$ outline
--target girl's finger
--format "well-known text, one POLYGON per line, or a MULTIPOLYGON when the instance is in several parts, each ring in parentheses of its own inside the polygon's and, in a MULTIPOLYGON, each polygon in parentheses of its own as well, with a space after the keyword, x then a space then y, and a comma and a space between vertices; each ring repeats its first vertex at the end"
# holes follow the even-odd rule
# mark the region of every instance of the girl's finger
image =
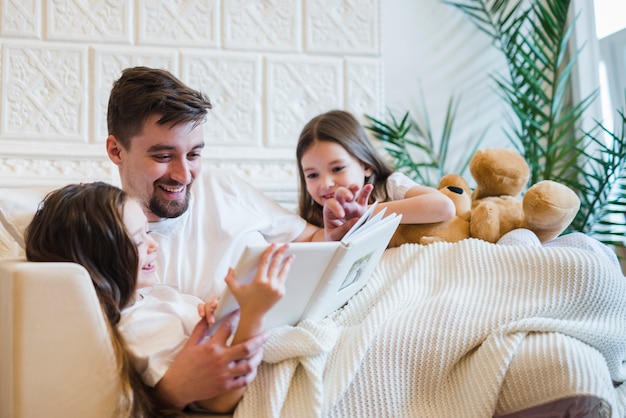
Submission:
POLYGON ((285 282, 292 263, 295 258, 295 254, 290 254, 292 255, 287 256, 281 266, 280 272, 279 273, 277 277, 278 283, 282 284, 285 282))
POLYGON ((275 243, 271 243, 262 254, 259 264, 257 268, 257 272, 255 276, 255 280, 264 281, 268 270, 270 262, 270 258, 275 249, 276 245, 275 243))
POLYGON ((289 245, 284 244, 276 250, 272 255, 272 259, 268 268, 267 274, 267 278, 270 282, 271 280, 278 275, 282 266, 285 254, 289 245))
POLYGON ((373 185, 369 184, 365 184, 359 193, 357 198, 357 202, 361 205, 363 205, 367 203, 370 195, 373 189, 373 185))

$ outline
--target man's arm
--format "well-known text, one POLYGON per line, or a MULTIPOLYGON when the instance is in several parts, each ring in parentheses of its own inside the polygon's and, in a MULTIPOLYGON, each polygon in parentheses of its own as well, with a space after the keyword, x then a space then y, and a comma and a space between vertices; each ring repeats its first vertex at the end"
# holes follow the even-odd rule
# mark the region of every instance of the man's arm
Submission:
POLYGON ((264 333, 229 347, 226 342, 230 335, 233 325, 234 318, 232 317, 221 325, 213 336, 203 342, 208 326, 205 320, 201 319, 194 329, 188 341, 154 389, 153 398, 161 405, 181 410, 190 403, 200 400, 213 398, 229 390, 246 387, 256 376, 257 369, 262 359, 262 347, 268 337, 264 333))
POLYGON ((336 190, 334 197, 326 202, 323 209, 324 223, 323 229, 307 223, 306 227, 300 236, 295 239, 295 241, 337 241, 341 239, 367 210, 367 204, 369 196, 373 189, 372 185, 366 184, 359 190, 358 186, 341 187, 336 190))

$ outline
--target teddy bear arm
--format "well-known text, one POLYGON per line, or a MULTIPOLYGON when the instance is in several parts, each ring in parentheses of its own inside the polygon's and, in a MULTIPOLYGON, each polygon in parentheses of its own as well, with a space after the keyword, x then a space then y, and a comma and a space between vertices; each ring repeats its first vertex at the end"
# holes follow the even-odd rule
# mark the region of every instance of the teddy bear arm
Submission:
POLYGON ((388 246, 390 249, 401 245, 405 243, 410 243, 427 244, 435 242, 455 242, 470 236, 469 228, 470 230, 469 222, 459 218, 454 218, 449 221, 430 224, 403 224, 399 225, 388 246))
POLYGON ((580 199, 568 186, 548 180, 544 180, 532 186, 525 195, 523 201, 523 207, 525 215, 524 222, 524 227, 533 231, 537 235, 541 242, 545 242, 557 237, 569 226, 574 219, 580 207, 580 199))
POLYGON ((489 242, 495 243, 499 239, 500 231, 500 211, 498 205, 489 201, 485 201, 476 205, 472 213, 472 219, 470 225, 470 236, 476 238, 489 242))

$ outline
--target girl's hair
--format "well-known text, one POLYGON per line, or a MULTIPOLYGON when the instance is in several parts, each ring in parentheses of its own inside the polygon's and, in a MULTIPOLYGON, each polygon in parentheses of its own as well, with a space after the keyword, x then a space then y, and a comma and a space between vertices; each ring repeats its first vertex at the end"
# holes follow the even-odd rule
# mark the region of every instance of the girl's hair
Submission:
POLYGON ((152 403, 138 373, 132 367, 126 343, 116 327, 120 319, 120 312, 134 297, 139 260, 136 245, 123 224, 122 211, 128 198, 127 194, 117 187, 101 182, 84 184, 72 184, 51 192, 44 198, 25 232, 26 256, 29 261, 52 262, 73 262, 82 265, 89 273, 107 322, 121 379, 123 395, 119 407, 119 416, 138 417, 157 416, 161 414, 152 403))
POLYGON ((304 127, 299 137, 296 152, 299 177, 299 215, 310 223, 323 228, 323 215, 321 205, 315 202, 306 189, 306 179, 302 166, 302 158, 306 151, 319 141, 325 141, 337 143, 345 149, 349 154, 372 170, 372 175, 365 179, 365 183, 369 183, 375 186, 369 200, 371 204, 374 200, 387 201, 388 197, 385 185, 388 177, 393 173, 393 169, 387 164, 376 150, 361 125, 351 113, 340 110, 333 110, 314 117, 304 127))

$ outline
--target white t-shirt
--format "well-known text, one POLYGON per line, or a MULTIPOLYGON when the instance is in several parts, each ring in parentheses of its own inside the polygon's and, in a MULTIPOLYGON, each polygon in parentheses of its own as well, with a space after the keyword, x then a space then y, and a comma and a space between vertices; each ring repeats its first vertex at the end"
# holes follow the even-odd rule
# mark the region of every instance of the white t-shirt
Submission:
POLYGON ((177 288, 183 293, 192 294, 206 300, 221 294, 225 286, 224 279, 229 266, 233 266, 247 243, 268 241, 275 242, 291 242, 303 232, 306 222, 294 213, 281 206, 254 187, 232 173, 221 169, 206 169, 196 178, 192 187, 189 208, 181 217, 150 223, 150 228, 159 245, 159 255, 157 264, 158 274, 163 282, 177 288))
POLYGON ((124 338, 131 353, 131 358, 134 368, 139 372, 144 383, 153 388, 160 380, 186 342, 193 329, 200 319, 197 307, 202 300, 194 296, 180 293, 175 289, 166 285, 156 285, 150 288, 142 288, 137 291, 137 299, 134 304, 122 310, 120 321, 117 326, 124 338))
POLYGON ((388 195, 389 201, 401 200, 405 198, 406 192, 411 188, 419 184, 412 180, 404 174, 400 172, 393 172, 388 178, 386 184, 386 190, 388 195))

